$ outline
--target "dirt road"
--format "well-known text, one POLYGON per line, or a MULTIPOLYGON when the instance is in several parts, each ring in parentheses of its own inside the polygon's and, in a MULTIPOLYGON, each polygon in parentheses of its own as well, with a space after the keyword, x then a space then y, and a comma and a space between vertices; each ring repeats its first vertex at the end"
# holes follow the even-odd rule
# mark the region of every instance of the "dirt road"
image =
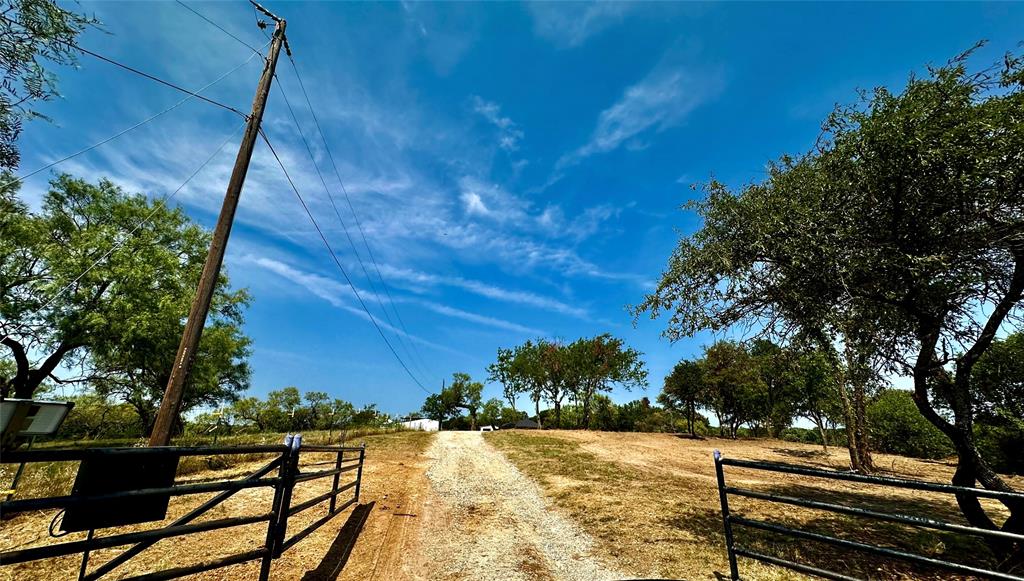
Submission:
POLYGON ((486 442, 479 432, 440 432, 426 454, 431 459, 427 474, 433 492, 424 509, 432 517, 422 531, 422 549, 441 578, 456 579, 464 578, 521 579, 593 580, 623 578, 591 554, 592 540, 582 529, 559 515, 544 501, 536 484, 520 472, 498 451, 486 442))

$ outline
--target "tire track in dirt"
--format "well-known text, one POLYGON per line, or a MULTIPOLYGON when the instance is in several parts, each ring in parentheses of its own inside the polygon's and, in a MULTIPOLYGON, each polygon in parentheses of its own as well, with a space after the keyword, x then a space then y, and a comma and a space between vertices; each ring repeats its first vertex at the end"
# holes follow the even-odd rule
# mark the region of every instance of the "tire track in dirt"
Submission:
POLYGON ((590 553, 594 542, 581 528, 556 513, 545 502, 537 485, 523 474, 476 432, 440 432, 426 454, 432 460, 426 473, 432 488, 430 512, 447 514, 445 527, 437 526, 441 519, 430 519, 436 524, 422 529, 422 548, 443 579, 486 578, 520 580, 553 579, 575 581, 623 578, 621 574, 609 568, 590 553))

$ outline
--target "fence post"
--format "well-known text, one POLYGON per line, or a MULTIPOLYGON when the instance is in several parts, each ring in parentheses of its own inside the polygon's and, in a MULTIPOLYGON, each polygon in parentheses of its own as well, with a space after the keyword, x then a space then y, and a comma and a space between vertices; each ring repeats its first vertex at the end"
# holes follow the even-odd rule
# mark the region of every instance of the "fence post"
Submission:
POLYGON ((277 528, 283 517, 287 519, 287 515, 282 513, 281 502, 283 495, 283 490, 286 484, 290 460, 290 438, 286 438, 285 442, 286 448, 281 455, 278 473, 278 483, 274 488, 274 495, 272 503, 272 509, 275 514, 274 519, 268 523, 265 546, 267 551, 262 558, 259 581, 268 581, 272 562, 276 552, 277 528))
POLYGON ((738 565, 734 549, 734 541, 731 526, 731 519, 728 504, 723 466, 721 462, 722 458, 721 452, 716 449, 713 453, 714 459, 724 527, 724 533, 730 568, 731 581, 739 581, 738 565))
MULTIPOLYGON (((333 484, 332 491, 335 495, 332 495, 329 502, 329 514, 333 514, 335 512, 336 500, 336 493, 337 495, 340 477, 340 473, 336 473, 333 478, 333 484)), ((343 462, 344 450, 342 449, 338 451, 335 470, 340 470, 343 462)))
POLYGON ((359 452, 359 458, 356 483, 355 496, 355 502, 358 503, 359 501, 363 468, 365 456, 366 443, 364 441, 359 452))
POLYGON ((286 533, 292 495, 298 470, 302 434, 295 434, 290 443, 290 456, 287 463, 288 468, 284 478, 282 497, 280 507, 280 517, 278 521, 274 551, 275 559, 281 555, 286 533))

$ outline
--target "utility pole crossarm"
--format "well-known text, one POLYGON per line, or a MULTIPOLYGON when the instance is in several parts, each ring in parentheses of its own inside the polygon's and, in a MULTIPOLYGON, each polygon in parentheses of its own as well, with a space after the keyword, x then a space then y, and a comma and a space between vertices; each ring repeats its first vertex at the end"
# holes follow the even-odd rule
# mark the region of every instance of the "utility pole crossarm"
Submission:
POLYGON ((270 50, 258 84, 251 111, 228 185, 221 211, 211 241, 209 252, 200 277, 182 337, 149 442, 150 446, 169 446, 172 428, 179 414, 186 384, 188 380, 216 286, 223 260, 234 217, 258 135, 281 48, 285 41, 285 20, 272 16, 276 24, 270 50))

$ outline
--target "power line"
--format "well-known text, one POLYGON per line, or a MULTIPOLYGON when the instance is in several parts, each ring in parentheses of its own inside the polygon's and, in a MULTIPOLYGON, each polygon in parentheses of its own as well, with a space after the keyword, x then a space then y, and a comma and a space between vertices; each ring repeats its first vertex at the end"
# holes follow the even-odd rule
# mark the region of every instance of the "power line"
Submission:
MULTIPOLYGON (((363 273, 370 285, 374 296, 381 310, 391 327, 395 329, 395 324, 384 305, 364 262, 360 256, 355 243, 342 217, 323 175, 319 168, 309 143, 305 137, 298 119, 287 95, 278 83, 277 87, 285 102, 301 139, 304 144, 312 164, 322 184, 339 223, 340 224, 349 244, 353 251, 363 273)), ((412 353, 400 333, 395 333, 401 347, 409 358, 415 364, 412 353)))
MULTIPOLYGON (((388 286, 384 280, 377 262, 348 192, 328 143, 303 82, 296 63, 292 55, 288 54, 289 60, 316 126, 341 188, 368 255, 373 265, 379 281, 385 292, 401 328, 405 333, 409 333, 404 321, 401 316, 388 286)), ((421 366, 426 370, 426 366, 414 345, 413 348, 421 366)))
POLYGON ((176 0, 176 2, 199 17, 224 33, 230 37, 248 48, 254 52, 262 56, 260 50, 255 48, 251 45, 215 22, 180 0, 176 0))
POLYGON ((93 150, 162 116, 177 108, 197 96, 202 92, 225 78, 250 62, 257 55, 253 54, 245 61, 223 74, 213 81, 194 92, 190 92, 188 96, 169 107, 119 132, 74 153, 73 153, 0 185, 0 191, 12 185, 23 182, 27 179, 37 174, 78 156, 93 150))
POLYGON ((246 114, 236 108, 198 94, 190 90, 155 76, 79 46, 72 44, 73 47, 84 53, 156 82, 164 85, 186 94, 234 113, 244 118, 246 114))
MULTIPOLYGON (((321 127, 289 49, 288 55, 315 124, 329 156, 336 175, 369 256, 374 265, 377 277, 381 284, 401 329, 407 335, 411 335, 396 306, 393 297, 384 281, 377 263, 339 172, 321 127)), ((368 272, 345 222, 342 218, 328 186, 322 174, 292 106, 285 92, 278 83, 278 88, 284 100, 326 193, 337 218, 379 306, 389 324, 394 328, 394 322, 380 298, 380 294, 368 272)), ((400 334, 396 333, 400 345, 410 359, 414 363, 427 375, 431 374, 414 343, 411 350, 400 334)), ((175 1, 243 45, 254 51, 253 47, 215 22, 196 11, 180 0, 175 1)), ((257 5, 253 3, 254 13, 258 21, 257 5)))
MULTIPOLYGON (((166 80, 145 72, 133 67, 80 46, 72 41, 60 41, 63 43, 83 53, 116 66, 184 93, 216 106, 226 109, 239 115, 245 117, 244 113, 235 108, 204 96, 166 80)), ((0 18, 12 24, 31 30, 28 26, 0 14, 0 18)), ((258 55, 259 51, 253 49, 258 55)))
POLYGON ((264 131, 260 128, 260 135, 266 143, 284 173, 285 177, 335 263, 352 290, 364 312, 365 312, 392 354, 406 373, 420 389, 429 394, 434 394, 422 384, 414 375, 395 349, 367 307, 353 282, 323 232, 289 174, 281 159, 264 131))
MULTIPOLYGON (((45 302, 26 317, 30 317, 43 310, 65 293, 114 252, 125 245, 139 229, 146 225, 155 214, 159 211, 160 207, 172 199, 183 189, 222 151, 224 147, 239 131, 245 125, 244 121, 222 141, 218 147, 205 159, 199 167, 195 170, 172 192, 163 196, 154 202, 153 209, 122 239, 116 242, 102 255, 80 274, 60 289, 45 302)), ((9 337, 23 327, 24 323, 18 325, 11 331, 5 334, 0 340, 1 341, 9 337)))

